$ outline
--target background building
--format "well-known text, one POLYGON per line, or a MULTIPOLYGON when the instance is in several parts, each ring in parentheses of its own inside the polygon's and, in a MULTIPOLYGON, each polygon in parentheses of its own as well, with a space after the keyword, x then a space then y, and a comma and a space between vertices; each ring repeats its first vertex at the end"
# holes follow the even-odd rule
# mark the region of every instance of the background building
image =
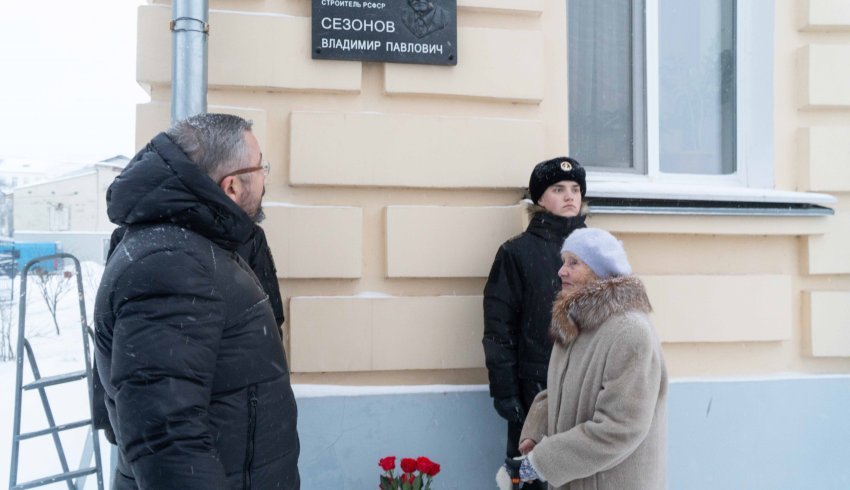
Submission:
POLYGON ((12 191, 15 187, 46 179, 55 165, 45 161, 15 158, 1 158, 0 163, 0 237, 11 238, 14 230, 14 200, 12 191))
POLYGON ((108 219, 106 212, 106 191, 114 179, 126 165, 129 159, 123 156, 117 156, 106 160, 82 167, 60 176, 17 187, 11 191, 14 211, 14 237, 16 241, 31 242, 59 242, 64 252, 73 254, 81 260, 90 260, 100 263, 105 261, 110 234, 115 227, 108 219))
POLYGON ((36 181, 44 179, 53 172, 55 172, 56 167, 60 167, 65 164, 40 160, 13 158, 0 159, 0 188, 10 190, 17 186, 26 185, 36 181))
MULTIPOLYGON (((252 2, 210 1, 209 110, 249 117, 272 168, 266 192, 267 230, 286 299, 286 346, 299 398, 304 488, 365 488, 376 483, 378 457, 426 455, 443 464, 445 488, 489 488, 503 449, 503 427, 491 408, 483 365, 481 291, 498 244, 522 230, 524 211, 520 202, 532 166, 545 158, 572 153, 590 168, 591 225, 610 230, 624 241, 635 269, 648 286, 671 377, 669 436, 670 488, 842 488, 850 486, 850 423, 846 416, 850 393, 850 111, 850 3, 841 0, 669 2, 664 0, 616 4, 573 0, 457 0, 457 66, 436 66, 311 59, 311 2, 303 0, 252 2)), ((137 142, 140 146, 169 124, 171 12, 168 2, 155 1, 140 9, 137 76, 152 98, 137 109, 137 142)))

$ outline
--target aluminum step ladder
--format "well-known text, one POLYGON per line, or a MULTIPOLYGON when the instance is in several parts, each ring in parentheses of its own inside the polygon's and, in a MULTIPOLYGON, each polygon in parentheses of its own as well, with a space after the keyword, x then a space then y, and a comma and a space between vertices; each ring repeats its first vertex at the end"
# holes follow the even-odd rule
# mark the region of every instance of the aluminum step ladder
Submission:
POLYGON ((91 352, 89 340, 93 332, 87 324, 81 269, 78 259, 71 254, 62 253, 35 258, 28 262, 22 270, 19 298, 19 319, 16 357, 16 385, 9 489, 13 490, 33 488, 59 482, 65 481, 69 490, 83 489, 87 475, 96 474, 98 490, 103 490, 103 477, 98 433, 93 424, 91 403, 93 386, 91 352), (64 262, 66 259, 73 261, 75 268, 77 293, 79 304, 85 366, 85 370, 45 377, 41 376, 33 350, 25 335, 27 279, 30 271, 36 264, 53 260, 64 262), (47 435, 52 437, 63 472, 22 483, 17 482, 20 442, 24 440, 47 435), (46 391, 47 387, 83 380, 87 379, 89 419, 56 425, 46 391), (38 390, 48 425, 47 428, 25 433, 20 433, 22 401, 23 393, 31 390, 38 390), (86 442, 78 469, 70 470, 59 434, 59 432, 89 426, 86 442), (23 385, 24 355, 26 355, 33 375, 33 382, 23 385), (88 466, 94 459, 94 466, 88 466))

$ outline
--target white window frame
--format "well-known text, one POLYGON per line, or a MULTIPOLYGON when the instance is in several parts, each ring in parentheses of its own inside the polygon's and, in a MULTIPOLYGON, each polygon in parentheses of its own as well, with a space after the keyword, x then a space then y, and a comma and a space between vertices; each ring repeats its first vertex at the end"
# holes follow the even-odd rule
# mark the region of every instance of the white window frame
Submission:
MULTIPOLYGON (((662 195, 668 192, 659 187, 677 188, 683 185, 702 188, 694 195, 708 199, 728 199, 730 195, 742 195, 728 188, 746 188, 758 190, 755 194, 764 197, 764 191, 774 187, 773 148, 773 78, 774 0, 736 0, 736 170, 734 174, 718 175, 661 173, 659 155, 658 0, 646 0, 645 54, 646 126, 646 168, 644 173, 610 171, 589 169, 588 179, 598 191, 590 194, 607 195, 605 183, 642 183, 651 185, 639 187, 649 190, 658 187, 657 191, 647 193, 662 195), (720 192, 712 192, 715 187, 720 192)), ((610 190, 620 188, 614 184, 610 190)))

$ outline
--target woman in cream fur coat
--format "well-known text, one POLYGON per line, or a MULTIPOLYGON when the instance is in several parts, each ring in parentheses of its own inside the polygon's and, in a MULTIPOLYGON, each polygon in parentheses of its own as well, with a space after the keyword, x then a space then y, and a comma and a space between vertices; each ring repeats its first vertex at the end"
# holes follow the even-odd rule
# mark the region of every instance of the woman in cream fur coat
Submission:
POLYGON ((563 267, 559 271, 563 289, 554 304, 551 330, 554 346, 548 369, 548 388, 535 398, 522 431, 520 449, 526 457, 520 470, 524 481, 543 480, 554 490, 616 489, 655 490, 666 488, 666 419, 667 373, 659 340, 648 317, 651 307, 642 282, 633 275, 621 242, 601 229, 586 228, 574 231, 562 246, 563 267))

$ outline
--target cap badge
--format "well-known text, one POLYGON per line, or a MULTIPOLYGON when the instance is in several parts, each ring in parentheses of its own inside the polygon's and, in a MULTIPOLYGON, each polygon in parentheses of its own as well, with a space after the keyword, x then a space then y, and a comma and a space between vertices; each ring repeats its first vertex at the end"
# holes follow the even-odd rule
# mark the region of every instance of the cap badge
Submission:
POLYGON ((570 162, 566 161, 562 161, 564 162, 561 162, 560 167, 563 171, 568 172, 572 170, 572 166, 570 162))

